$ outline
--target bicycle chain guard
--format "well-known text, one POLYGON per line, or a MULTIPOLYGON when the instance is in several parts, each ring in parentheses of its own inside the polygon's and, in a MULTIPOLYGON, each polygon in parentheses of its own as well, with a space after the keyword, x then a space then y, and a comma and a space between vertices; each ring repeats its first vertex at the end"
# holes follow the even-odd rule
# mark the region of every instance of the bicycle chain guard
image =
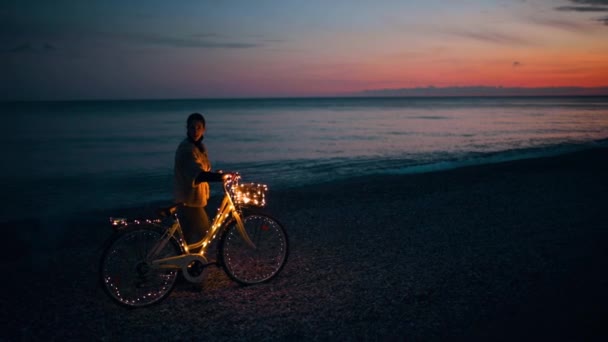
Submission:
POLYGON ((183 260, 181 257, 180 264, 181 268, 184 278, 190 282, 194 283, 198 283, 202 282, 205 276, 204 268, 209 265, 205 257, 199 254, 192 254, 183 256, 183 260), (202 267, 203 269, 199 271, 194 272, 190 272, 189 267, 191 265, 195 265, 198 264, 200 265, 193 267, 202 267))

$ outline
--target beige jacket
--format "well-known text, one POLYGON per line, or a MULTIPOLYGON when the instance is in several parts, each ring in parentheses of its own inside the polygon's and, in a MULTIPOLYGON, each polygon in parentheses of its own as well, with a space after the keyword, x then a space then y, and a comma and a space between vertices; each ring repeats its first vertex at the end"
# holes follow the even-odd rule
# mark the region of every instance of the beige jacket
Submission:
POLYGON ((174 199, 176 203, 183 203, 187 206, 198 207, 202 207, 206 206, 209 195, 209 186, 207 182, 196 183, 196 178, 201 171, 211 171, 211 166, 204 145, 202 145, 204 152, 202 151, 186 138, 180 144, 177 149, 175 154, 174 175, 174 199))

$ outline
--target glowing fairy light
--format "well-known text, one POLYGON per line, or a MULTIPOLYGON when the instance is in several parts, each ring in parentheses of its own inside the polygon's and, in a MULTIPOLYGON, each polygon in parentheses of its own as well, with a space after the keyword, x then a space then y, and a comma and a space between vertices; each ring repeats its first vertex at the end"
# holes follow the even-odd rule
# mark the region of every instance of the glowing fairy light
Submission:
POLYGON ((161 224, 162 220, 158 219, 136 219, 118 218, 114 218, 110 217, 110 224, 114 230, 118 231, 126 228, 129 226, 137 225, 154 224, 161 224))
POLYGON ((232 189, 234 204, 242 206, 251 206, 264 207, 266 203, 265 198, 266 193, 268 190, 267 185, 264 184, 248 183, 246 184, 236 184, 232 186, 231 191, 232 189))
POLYGON ((159 301, 171 291, 178 272, 182 272, 189 282, 200 282, 203 276, 191 273, 191 262, 196 261, 204 266, 217 262, 208 260, 206 255, 213 241, 227 229, 227 238, 220 242, 229 244, 228 249, 218 248, 223 254, 223 261, 231 268, 226 267, 228 274, 240 283, 247 284, 268 280, 280 270, 286 255, 286 245, 282 243, 278 246, 279 259, 271 260, 262 254, 262 259, 257 260, 258 241, 252 241, 247 230, 250 225, 249 220, 263 220, 261 227, 255 228, 264 231, 276 231, 280 240, 285 238, 280 225, 262 213, 251 215, 243 208, 253 206, 262 207, 266 205, 266 195, 268 188, 265 184, 253 183, 239 184, 240 176, 236 174, 224 178, 224 186, 225 196, 213 219, 211 226, 200 241, 189 244, 185 241, 176 210, 180 204, 158 210, 157 214, 162 218, 148 219, 110 218, 110 224, 115 231, 127 230, 115 240, 123 244, 115 248, 112 244, 104 257, 104 274, 105 288, 114 299, 129 306, 145 306, 159 301), (128 257, 130 252, 123 243, 139 242, 138 236, 145 236, 146 250, 136 256, 136 267, 124 267, 121 256, 123 252, 128 257), (257 256, 252 257, 248 252, 239 257, 247 259, 245 263, 253 263, 252 267, 244 267, 232 254, 239 254, 242 239, 257 256), (276 265, 272 270, 264 268, 273 261, 276 265), (114 273, 120 276, 124 273, 126 278, 113 277, 114 273), (263 264, 262 270, 256 269, 263 264), (117 263, 115 268, 111 263, 117 263))

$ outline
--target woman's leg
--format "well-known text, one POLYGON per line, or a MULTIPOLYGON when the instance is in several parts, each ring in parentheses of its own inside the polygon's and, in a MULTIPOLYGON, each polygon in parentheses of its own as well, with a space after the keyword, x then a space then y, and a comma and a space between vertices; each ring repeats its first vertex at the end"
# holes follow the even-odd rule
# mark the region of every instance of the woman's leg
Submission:
POLYGON ((178 215, 184 236, 185 239, 188 244, 192 244, 201 241, 209 229, 210 225, 208 217, 204 207, 191 207, 181 206, 178 211, 178 215))

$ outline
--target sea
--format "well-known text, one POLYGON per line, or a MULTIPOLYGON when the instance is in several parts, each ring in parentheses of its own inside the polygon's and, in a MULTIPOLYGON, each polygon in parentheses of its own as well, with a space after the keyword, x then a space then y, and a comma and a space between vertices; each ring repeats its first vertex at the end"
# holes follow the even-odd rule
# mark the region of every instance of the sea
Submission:
MULTIPOLYGON (((392 98, 314 98, 147 100, 40 102, 0 102, 2 122, 0 138, 3 166, 0 170, 1 192, 0 221, 58 217, 159 203, 171 203, 174 155, 177 146, 186 136, 186 117, 192 112, 201 112, 208 122, 204 140, 214 170, 239 171, 245 182, 265 183, 272 189, 287 190, 309 185, 363 176, 430 172, 458 167, 560 154, 608 144, 608 97, 503 97, 392 98)), ((215 195, 221 191, 220 185, 211 187, 215 195)))

